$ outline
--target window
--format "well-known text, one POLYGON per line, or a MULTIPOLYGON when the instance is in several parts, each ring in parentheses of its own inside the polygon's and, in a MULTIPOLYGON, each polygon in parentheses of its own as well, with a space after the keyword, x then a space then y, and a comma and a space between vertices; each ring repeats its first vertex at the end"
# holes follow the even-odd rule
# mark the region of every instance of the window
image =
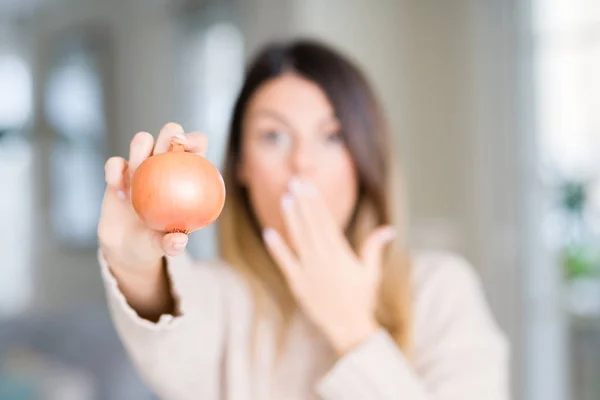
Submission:
POLYGON ((600 43, 600 2, 592 0, 534 0, 534 33, 536 57, 536 93, 539 153, 547 185, 555 197, 549 218, 553 244, 561 255, 565 289, 564 304, 569 323, 572 373, 571 377, 572 400, 600 398, 600 387, 597 383, 600 379, 600 150, 600 43))
MULTIPOLYGON (((243 37, 237 26, 229 22, 211 22, 207 27, 193 30, 189 38, 190 44, 185 50, 186 54, 190 58, 186 64, 189 69, 184 73, 185 85, 190 102, 189 115, 184 125, 198 129, 206 133, 209 138, 209 149, 206 157, 219 168, 223 159, 228 133, 228 128, 234 103, 242 81, 244 66, 244 46, 243 37)), ((190 250, 196 257, 210 257, 215 254, 216 246, 216 240, 215 227, 212 225, 193 234, 190 239, 190 250)))
POLYGON ((33 286, 31 270, 31 261, 32 213, 33 209, 32 198, 33 151, 29 143, 22 133, 22 128, 29 120, 32 110, 32 78, 27 62, 19 56, 12 54, 0 55, 0 120, 0 181, 5 189, 0 197, 0 224, 3 228, 0 232, 0 251, 3 255, 2 267, 0 269, 0 317, 16 316, 28 306, 33 294, 33 286))
POLYGON ((83 37, 68 41, 57 53, 45 87, 44 100, 45 117, 52 132, 52 147, 50 157, 51 223, 53 231, 61 244, 71 248, 90 248, 96 246, 96 229, 100 211, 104 188, 103 170, 107 130, 104 104, 102 75, 100 69, 100 55, 96 53, 92 43, 83 37))
POLYGON ((15 55, 7 54, 0 57, 0 98, 0 130, 14 129, 20 127, 29 119, 32 109, 32 77, 26 61, 15 55))

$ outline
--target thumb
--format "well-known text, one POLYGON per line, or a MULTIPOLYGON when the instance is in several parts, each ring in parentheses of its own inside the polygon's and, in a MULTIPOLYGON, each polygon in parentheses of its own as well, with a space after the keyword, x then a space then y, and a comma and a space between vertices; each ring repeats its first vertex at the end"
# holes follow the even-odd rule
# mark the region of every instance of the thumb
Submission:
POLYGON ((392 241, 396 236, 396 232, 393 226, 383 226, 378 228, 367 237, 361 248, 361 260, 366 267, 370 275, 375 279, 379 279, 384 246, 392 241))
POLYGON ((170 233, 163 236, 161 246, 166 255, 175 256, 183 252, 188 242, 188 235, 184 233, 170 233))

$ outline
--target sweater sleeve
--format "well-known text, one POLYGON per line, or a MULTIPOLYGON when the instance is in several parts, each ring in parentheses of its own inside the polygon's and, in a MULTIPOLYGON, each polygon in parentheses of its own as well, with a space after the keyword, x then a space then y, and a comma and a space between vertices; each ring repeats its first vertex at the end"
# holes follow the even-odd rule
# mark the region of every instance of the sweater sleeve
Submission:
POLYGON ((442 255, 422 260, 418 268, 413 307, 413 326, 414 342, 412 358, 408 360, 385 331, 381 330, 352 351, 340 359, 320 382, 317 389, 324 400, 357 400, 362 399, 385 400, 508 400, 508 348, 507 341, 494 322, 488 308, 479 282, 470 266, 463 260, 452 256, 442 255))
POLYGON ((220 283, 219 270, 223 267, 215 265, 195 265, 186 254, 175 257, 167 257, 167 269, 172 285, 171 289, 176 301, 177 311, 176 316, 164 315, 155 323, 142 318, 128 304, 108 266, 100 250, 98 255, 110 313, 117 332, 130 358, 143 379, 156 393, 161 399, 174 400, 181 400, 202 398, 211 399, 221 399, 220 386, 221 377, 217 375, 221 368, 225 331, 223 303, 223 290, 220 283))

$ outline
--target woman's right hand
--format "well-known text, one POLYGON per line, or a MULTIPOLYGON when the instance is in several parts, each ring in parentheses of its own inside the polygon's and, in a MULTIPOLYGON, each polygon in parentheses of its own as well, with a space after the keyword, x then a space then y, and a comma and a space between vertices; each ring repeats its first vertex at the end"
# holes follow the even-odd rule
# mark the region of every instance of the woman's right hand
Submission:
POLYGON ((103 254, 115 275, 133 275, 139 277, 146 275, 155 275, 162 265, 162 260, 165 255, 176 255, 184 251, 187 244, 187 235, 183 233, 167 234, 150 229, 139 219, 131 203, 129 183, 136 169, 144 160, 153 155, 163 153, 167 151, 173 138, 177 137, 185 145, 185 151, 205 155, 207 144, 206 136, 200 132, 185 133, 180 124, 168 123, 161 130, 156 142, 151 134, 144 132, 136 134, 130 144, 129 161, 119 157, 110 158, 105 165, 105 174, 107 187, 102 205, 101 216, 98 227, 99 242, 103 254))

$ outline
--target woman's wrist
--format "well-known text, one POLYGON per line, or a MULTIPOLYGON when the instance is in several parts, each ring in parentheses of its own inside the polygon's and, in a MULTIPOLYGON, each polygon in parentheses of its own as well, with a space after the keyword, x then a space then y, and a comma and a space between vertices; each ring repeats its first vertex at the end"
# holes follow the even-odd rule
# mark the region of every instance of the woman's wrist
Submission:
POLYGON ((123 279, 140 284, 152 283, 159 279, 164 275, 165 267, 165 260, 163 256, 159 259, 151 262, 143 262, 133 263, 130 265, 120 262, 113 262, 109 259, 107 259, 110 270, 117 279, 123 279))
POLYGON ((145 268, 125 268, 117 264, 116 266, 110 266, 111 273, 115 278, 119 288, 127 300, 130 306, 143 318, 155 322, 163 314, 173 314, 175 311, 175 304, 170 288, 171 283, 167 272, 164 258, 161 258, 156 264, 145 268))
POLYGON ((336 330, 327 335, 332 346, 338 356, 341 357, 351 351, 373 335, 381 328, 374 319, 367 319, 360 322, 355 322, 338 326, 336 330))

